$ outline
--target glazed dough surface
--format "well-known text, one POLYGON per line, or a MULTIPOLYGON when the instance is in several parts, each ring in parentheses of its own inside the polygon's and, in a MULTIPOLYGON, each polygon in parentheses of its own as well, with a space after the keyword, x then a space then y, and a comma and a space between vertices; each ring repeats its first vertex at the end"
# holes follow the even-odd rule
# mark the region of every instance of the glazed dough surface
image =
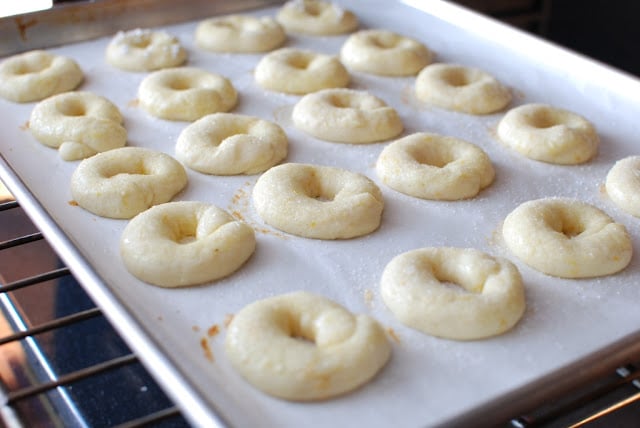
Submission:
POLYGON ((276 18, 281 25, 289 32, 306 34, 320 36, 344 34, 355 30, 358 26, 358 19, 354 13, 341 7, 337 4, 329 1, 313 0, 293 0, 284 4, 277 14, 276 18))
POLYGON ((254 53, 270 51, 282 45, 286 39, 286 34, 280 24, 270 17, 255 17, 248 15, 229 15, 207 19, 199 23, 196 28, 195 37, 196 44, 203 49, 215 52, 242 53, 254 53))
POLYGON ((139 28, 132 30, 119 32, 113 37, 106 50, 106 61, 115 67, 128 71, 149 71, 178 66, 184 63, 188 56, 187 52, 176 37, 166 32, 139 28))

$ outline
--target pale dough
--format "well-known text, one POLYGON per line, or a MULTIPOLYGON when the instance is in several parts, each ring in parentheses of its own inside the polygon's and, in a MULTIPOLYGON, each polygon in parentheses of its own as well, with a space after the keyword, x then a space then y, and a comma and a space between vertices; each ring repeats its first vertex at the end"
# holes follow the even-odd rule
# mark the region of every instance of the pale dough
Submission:
POLYGON ((388 105, 381 99, 367 92, 342 88, 337 89, 327 89, 305 95, 294 107, 292 114, 293 123, 296 127, 313 136, 320 139, 335 142, 357 144, 364 144, 387 140, 397 136, 403 131, 403 124, 396 110, 388 105))
POLYGON ((196 28, 195 37, 196 44, 203 49, 215 52, 240 53, 256 53, 269 51, 282 45, 286 39, 286 34, 280 24, 270 17, 255 17, 248 15, 229 15, 207 19, 199 23, 196 28))
POLYGON ((111 40, 106 49, 106 59, 108 63, 118 68, 128 71, 151 71, 159 69, 179 66, 187 60, 188 54, 186 50, 175 36, 163 31, 156 31, 138 28, 133 30, 118 32, 111 40))
POLYGON ((138 96, 140 106, 150 114, 163 119, 179 121, 194 121, 208 114, 219 112, 226 112, 237 106, 237 92, 229 80, 223 76, 200 69, 191 67, 181 67, 179 68, 169 68, 153 72, 143 79, 139 87, 138 96))
POLYGON ((385 76, 410 76, 415 75, 432 61, 432 53, 425 45, 416 40, 387 30, 373 29, 369 30, 362 30, 351 35, 342 46, 340 53, 340 57, 343 63, 351 70, 385 76))
POLYGON ((615 222, 606 213, 591 205, 581 201, 565 198, 544 198, 523 203, 510 213, 504 221, 502 233, 507 247, 525 263, 537 270, 549 275, 566 278, 583 278, 604 276, 615 273, 625 268, 631 260, 632 252, 632 244, 630 236, 623 225, 615 222))
POLYGON ((130 218, 154 205, 167 202, 187 185, 187 175, 183 166, 169 155, 150 149, 135 147, 123 147, 98 154, 82 161, 71 176, 71 193, 75 201, 84 209, 103 217, 126 219, 130 218))
POLYGON ((479 147, 460 139, 427 133, 415 133, 393 142, 384 148, 377 160, 376 169, 378 175, 386 185, 400 192, 423 199, 446 200, 459 200, 473 197, 494 181, 495 173, 491 161, 486 153, 479 147))
POLYGON ((394 257, 386 266, 381 277, 381 296, 386 305, 402 323, 430 335, 457 340, 474 340, 502 334, 512 328, 521 318, 525 310, 525 292, 520 273, 514 265, 506 259, 494 257, 475 249, 441 247, 412 250, 394 257))
POLYGON ((48 146, 59 149, 60 156, 67 161, 78 160, 109 150, 122 147, 127 143, 127 132, 123 125, 123 118, 118 108, 106 98, 90 92, 66 92, 48 98, 38 103, 32 111, 29 122, 29 128, 33 136, 42 143, 48 146))
POLYGON ((512 97, 510 91, 492 76, 480 69, 453 64, 439 64, 428 65, 418 74, 415 84, 415 91, 418 99, 441 108, 477 115, 490 114, 504 109, 510 102, 512 97))
POLYGON ((354 13, 341 7, 335 3, 327 1, 313 0, 293 0, 284 4, 277 14, 276 18, 281 25, 289 32, 320 36, 344 34, 355 30, 358 26, 358 20, 354 13))
POLYGON ((256 245, 254 230, 246 224, 235 219, 225 211, 215 206, 200 202, 181 201, 166 203, 154 206, 134 217, 126 226, 120 239, 120 251, 123 262, 130 273, 145 282, 162 287, 179 287, 207 283, 227 276, 239 269, 254 252, 256 245))
POLYGON ((570 111, 543 104, 527 104, 515 108, 509 111, 498 124, 497 133, 498 137, 504 144, 529 158, 549 163, 569 165, 587 162, 596 155, 599 143, 599 137, 593 124, 583 117, 570 111))
POLYGON ((384 204, 380 189, 366 176, 339 168, 304 164, 288 163, 271 168, 258 179, 253 191, 253 200, 256 211, 266 223, 285 232, 304 237, 320 239, 347 239, 371 233, 379 227, 384 204))
POLYGON ((351 76, 336 56, 322 54, 312 51, 293 48, 284 48, 265 55, 260 61, 256 67, 254 75, 257 83, 263 88, 275 91, 293 94, 305 94, 328 88, 347 87, 351 76))
POLYGON ((266 393, 289 400, 298 401, 323 400, 351 391, 370 381, 385 365, 391 355, 391 347, 383 329, 374 319, 366 315, 355 315, 340 305, 324 297, 307 292, 301 291, 268 298, 251 303, 235 314, 229 326, 225 342, 226 354, 235 369, 251 384, 266 393))
POLYGON ((636 217, 640 217, 640 156, 629 156, 616 162, 607 175, 605 184, 607 193, 614 203, 628 213, 636 217))
POLYGON ((286 157, 288 148, 288 139, 281 127, 274 123, 254 117, 229 113, 216 113, 206 116, 187 126, 179 135, 176 146, 176 157, 186 165, 194 170, 208 174, 221 175, 254 174, 265 171, 286 157))

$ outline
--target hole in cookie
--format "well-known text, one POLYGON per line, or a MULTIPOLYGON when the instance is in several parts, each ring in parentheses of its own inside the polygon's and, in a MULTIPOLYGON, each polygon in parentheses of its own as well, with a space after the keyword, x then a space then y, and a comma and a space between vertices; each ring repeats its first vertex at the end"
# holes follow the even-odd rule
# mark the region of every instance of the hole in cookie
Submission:
POLYGON ((289 59, 288 64, 292 67, 303 70, 307 69, 312 60, 313 59, 311 55, 307 55, 302 53, 297 53, 299 54, 294 55, 289 59))
POLYGON ((192 88, 192 82, 188 80, 190 79, 184 78, 176 78, 168 83, 168 85, 167 85, 170 89, 178 91, 187 90, 192 88))
POLYGON ((315 337, 310 333, 312 332, 307 332, 303 331, 302 327, 297 319, 290 318, 289 323, 289 337, 298 341, 311 345, 315 345, 315 337))
POLYGON ((563 221, 561 227, 559 231, 569 239, 576 237, 583 233, 585 229, 584 225, 576 221, 563 221))
POLYGON ((395 48, 398 44, 399 38, 394 35, 390 34, 378 34, 380 35, 371 36, 370 41, 372 45, 381 49, 390 49, 395 48))
POLYGON ((197 218, 172 218, 166 217, 161 220, 170 232, 170 239, 179 244, 188 244, 194 242, 197 238, 197 218))
POLYGON ((51 60, 47 59, 46 60, 32 61, 25 61, 20 63, 14 68, 13 73, 16 75, 23 75, 41 72, 51 66, 51 60))
POLYGON ((443 80, 449 85, 455 87, 460 87, 468 85, 472 82, 471 81, 468 75, 464 69, 449 69, 443 76, 443 80))
POLYGON ((427 165, 439 168, 442 168, 455 160, 450 152, 439 147, 422 147, 418 148, 408 151, 415 161, 423 165, 427 165))
POLYGON ((313 16, 319 16, 322 12, 322 8, 320 4, 312 2, 308 2, 304 1, 303 3, 303 7, 306 14, 313 16))
POLYGON ((530 116, 529 120, 529 124, 534 127, 541 129, 550 128, 557 125, 561 124, 561 120, 556 115, 549 111, 545 109, 541 109, 536 111, 530 116))
POLYGON ((60 113, 66 116, 75 116, 73 117, 84 116, 86 113, 86 106, 82 101, 78 100, 71 99, 67 99, 57 104, 57 108, 60 113))

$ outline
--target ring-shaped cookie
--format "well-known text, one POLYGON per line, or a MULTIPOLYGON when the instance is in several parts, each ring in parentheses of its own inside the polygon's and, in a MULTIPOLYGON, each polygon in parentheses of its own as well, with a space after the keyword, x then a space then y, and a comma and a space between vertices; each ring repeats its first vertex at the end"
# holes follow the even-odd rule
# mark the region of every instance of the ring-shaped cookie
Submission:
POLYGON ((101 152, 125 146, 127 138, 127 130, 122 126, 123 118, 118 108, 106 98, 89 92, 80 91, 76 92, 68 92, 52 96, 38 103, 32 111, 29 122, 29 128, 33 136, 42 143, 48 146, 59 149, 60 156, 65 160, 69 161, 82 159, 101 152))
POLYGON ((98 154, 82 161, 71 176, 71 193, 75 201, 83 208, 102 217, 128 219, 152 206, 167 202, 187 185, 187 175, 183 166, 169 155, 150 149, 135 147, 124 147, 98 154))
POLYGON ((583 117, 570 111, 542 104, 527 104, 515 108, 509 111, 498 124, 497 131, 498 138, 506 145, 527 157, 532 159, 549 163, 568 165, 584 163, 594 157, 597 152, 599 141, 599 137, 593 124, 583 117))
POLYGON ((358 19, 354 13, 341 7, 333 2, 316 0, 293 0, 284 4, 278 12, 276 16, 277 21, 289 32, 320 36, 345 34, 354 30, 358 27, 358 19))
POLYGON ((495 172, 487 153, 477 146, 456 138, 427 133, 415 133, 395 141, 385 147, 379 156, 376 165, 376 170, 379 176, 386 185, 402 193, 423 199, 440 200, 459 200, 473 197, 494 181, 495 172))
POLYGON ((491 256, 478 250, 442 247, 417 249, 396 256, 386 265, 381 278, 381 296, 386 305, 402 323, 430 335, 457 340, 475 340, 502 334, 512 328, 522 316, 525 310, 525 293, 520 273, 512 263, 505 259, 491 256))
POLYGON ((415 84, 415 92, 418 99, 425 102, 445 109, 477 115, 490 114, 504 109, 510 102, 512 98, 510 91, 491 75, 479 69, 453 64, 445 64, 439 63, 426 66, 417 76, 415 84))
POLYGON ((248 15, 230 15, 212 18, 200 22, 196 28, 195 37, 196 44, 201 48, 209 51, 235 53, 254 53, 270 51, 282 45, 286 39, 286 34, 280 24, 270 17, 256 17, 248 15))
POLYGON ((292 115, 293 122, 296 127, 313 136, 320 139, 340 143, 363 144, 387 140, 397 136, 403 131, 403 124, 395 109, 389 106, 381 99, 367 92, 343 88, 327 89, 305 95, 294 107, 292 115))
POLYGON ((132 218, 123 231, 120 242, 120 253, 127 270, 138 279, 151 284, 164 287, 179 287, 206 283, 228 276, 240 268, 249 258, 255 250, 256 242, 253 229, 243 222, 237 220, 225 211, 213 205, 191 201, 167 202, 154 206, 132 218))
POLYGON ((254 117, 229 113, 217 113, 203 117, 188 126, 179 134, 176 146, 176 157, 186 165, 195 170, 207 174, 222 175, 254 174, 265 171, 286 157, 288 148, 288 139, 281 127, 274 123, 254 117))
POLYGON ((75 89, 82 82, 84 75, 77 63, 70 58, 49 53, 45 51, 35 50, 12 56, 0 62, 0 97, 15 102, 23 103, 43 100, 50 96, 75 89))
POLYGON ((163 31, 153 31, 149 29, 136 29, 128 31, 120 31, 112 38, 106 49, 106 61, 117 68, 129 71, 149 71, 178 66, 184 63, 187 59, 187 52, 176 37, 163 31))
POLYGON ((607 193, 616 205, 628 213, 636 217, 640 217, 640 156, 630 156, 617 161, 607 174, 605 185, 607 193))
POLYGON ((260 61, 256 67, 254 75, 257 83, 263 88, 275 91, 293 94, 305 94, 329 88, 347 87, 350 79, 349 73, 337 57, 318 53, 312 51, 293 48, 283 48, 265 55, 260 61))
POLYGON ((566 278, 584 278, 604 276, 615 273, 625 268, 632 259, 632 241, 624 225, 615 222, 606 213, 588 203, 566 198, 544 198, 523 203, 510 213, 504 221, 502 233, 507 247, 526 264, 537 270, 549 275, 566 278))
POLYGON ((385 76, 410 76, 415 75, 432 61, 432 53, 425 45, 413 39, 387 30, 372 29, 370 30, 362 30, 351 35, 342 46, 340 53, 341 61, 351 70, 385 76))
POLYGON ((273 167, 262 175, 255 184, 252 195, 255 209, 266 223, 280 230, 302 237, 321 239, 347 239, 371 233, 379 227, 384 204, 381 192, 372 180, 361 174, 338 168, 305 164, 290 163, 273 167))
POLYGON ((208 114, 219 112, 226 112, 234 108, 237 103, 237 92, 229 80, 223 76, 193 67, 178 67, 165 69, 153 72, 143 79, 139 87, 138 94, 139 103, 142 108, 152 115, 164 119, 178 121, 194 121, 208 114))
POLYGON ((374 319, 366 315, 355 315, 340 305, 322 296, 300 291, 273 297, 251 303, 235 314, 229 326, 225 342, 225 351, 234 368, 250 383, 264 392, 285 399, 295 401, 324 400, 354 390, 372 379, 388 361, 391 353, 391 347, 383 329, 374 319))

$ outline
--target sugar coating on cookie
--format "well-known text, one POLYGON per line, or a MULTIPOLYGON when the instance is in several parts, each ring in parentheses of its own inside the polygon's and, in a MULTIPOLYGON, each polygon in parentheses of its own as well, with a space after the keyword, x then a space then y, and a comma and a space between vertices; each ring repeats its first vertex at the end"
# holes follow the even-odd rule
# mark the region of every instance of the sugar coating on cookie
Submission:
POLYGON ((188 54, 186 50, 181 44, 178 38, 166 32, 139 28, 131 30, 118 32, 111 40, 106 49, 106 61, 115 67, 128 71, 151 71, 166 68, 179 66, 187 60, 188 54))
POLYGON ((497 132, 498 137, 504 144, 525 156, 532 159, 555 164, 571 165, 587 162, 596 155, 599 144, 599 138, 595 128, 592 123, 583 117, 573 112, 544 104, 527 104, 515 108, 507 112, 498 125, 497 132))
POLYGON ((123 231, 120 241, 120 251, 121 257, 128 271, 137 278, 150 284, 165 287, 181 287, 211 282, 227 276, 240 269, 254 252, 256 245, 254 230, 243 222, 237 220, 221 208, 205 203, 193 201, 169 202, 151 207, 131 219, 123 231))
POLYGON ((335 142, 357 144, 364 144, 387 140, 397 136, 403 131, 403 124, 396 110, 388 105, 381 99, 367 92, 343 88, 321 90, 304 96, 294 107, 292 114, 293 123, 296 127, 313 136, 320 139, 335 142))
POLYGON ((484 188, 490 185, 494 180, 495 172, 489 157, 480 147, 456 138, 427 133, 415 133, 395 141, 386 146, 379 156, 376 165, 377 174, 386 185, 400 192, 423 199, 442 200, 458 200, 474 197, 484 188))
POLYGON ((504 109, 512 99, 511 92, 494 77, 479 69, 453 64, 445 64, 440 63, 428 65, 419 72, 415 83, 415 92, 418 99, 425 102, 445 109, 478 115, 490 114, 504 109))
POLYGON ((201 48, 209 51, 235 53, 254 53, 270 51, 282 45, 286 39, 285 31, 279 23, 270 17, 256 17, 249 15, 239 15, 238 14, 211 18, 201 21, 196 28, 195 37, 196 44, 201 48))
POLYGON ((630 156, 623 159, 618 160, 609 171, 606 177, 605 186, 607 194, 616 205, 628 213, 636 217, 640 217, 640 156, 630 156))
POLYGON ((150 114, 162 119, 178 121, 194 121, 208 114, 219 112, 227 112, 236 106, 238 95, 231 82, 224 76, 193 67, 181 67, 177 68, 169 68, 153 72, 144 78, 140 84, 138 91, 138 98, 140 106, 150 114))
POLYGON ((235 314, 229 326, 225 340, 226 355, 235 369, 251 384, 265 393, 288 400, 297 401, 324 400, 349 392, 369 382, 387 362, 391 353, 391 347, 384 331, 377 321, 366 315, 355 315, 340 305, 322 296, 303 291, 299 291, 264 299, 249 304, 235 314))
POLYGON ((33 136, 44 145, 59 149, 60 156, 65 160, 69 161, 83 159, 97 153, 125 146, 127 139, 127 132, 123 125, 123 118, 118 108, 106 98, 86 91, 61 93, 45 99, 37 104, 32 111, 29 122, 29 128, 33 136))
POLYGON ((84 79, 84 73, 76 62, 72 59, 64 56, 56 55, 40 50, 35 50, 9 57, 0 62, 0 96, 10 101, 21 103, 40 101, 50 96, 69 91, 78 87, 84 79))
POLYGON ((342 46, 340 53, 341 60, 350 70, 386 76, 410 76, 415 75, 432 61, 432 53, 424 44, 416 40, 391 31, 379 29, 371 29, 360 31, 351 35, 342 46))
POLYGON ((280 230, 302 237, 321 239, 347 239, 369 234, 379 227, 384 206, 381 191, 372 180, 361 174, 339 168, 304 164, 290 163, 274 167, 261 175, 254 187, 252 195, 254 206, 261 218, 268 224, 280 230))
POLYGON ((198 120, 186 127, 179 135, 176 146, 176 157, 190 168, 206 174, 221 175, 255 174, 266 170, 275 165, 286 157, 288 148, 288 138, 280 126, 272 122, 255 117, 229 113, 214 113, 198 120))
POLYGON ((167 154, 146 148, 134 147, 123 147, 98 154, 82 161, 71 176, 71 193, 75 201, 83 208, 102 217, 128 219, 153 206, 169 201, 187 185, 187 175, 183 166, 167 154))
POLYGON ((604 276, 619 272, 627 266, 632 257, 632 244, 631 239, 624 225, 617 223, 605 213, 594 206, 581 201, 565 198, 544 198, 523 203, 515 209, 505 218, 502 229, 502 234, 507 247, 522 261, 537 270, 549 275, 566 278, 584 278, 604 276))
POLYGON ((329 88, 347 87, 350 79, 349 73, 337 57, 307 50, 292 48, 283 48, 265 55, 260 61, 256 67, 254 74, 257 83, 265 89, 292 94, 305 94, 329 88))
POLYGON ((284 4, 277 14, 276 19, 288 32, 305 34, 319 36, 336 35, 348 33, 358 28, 358 19, 354 13, 332 2, 316 0, 293 0, 284 4))
POLYGON ((516 267, 506 259, 495 257, 475 249, 440 247, 416 249, 396 256, 385 266, 381 279, 381 295, 385 304, 402 323, 430 335, 457 340, 476 340, 501 334, 512 328, 521 318, 525 310, 525 292, 520 273, 516 267))

